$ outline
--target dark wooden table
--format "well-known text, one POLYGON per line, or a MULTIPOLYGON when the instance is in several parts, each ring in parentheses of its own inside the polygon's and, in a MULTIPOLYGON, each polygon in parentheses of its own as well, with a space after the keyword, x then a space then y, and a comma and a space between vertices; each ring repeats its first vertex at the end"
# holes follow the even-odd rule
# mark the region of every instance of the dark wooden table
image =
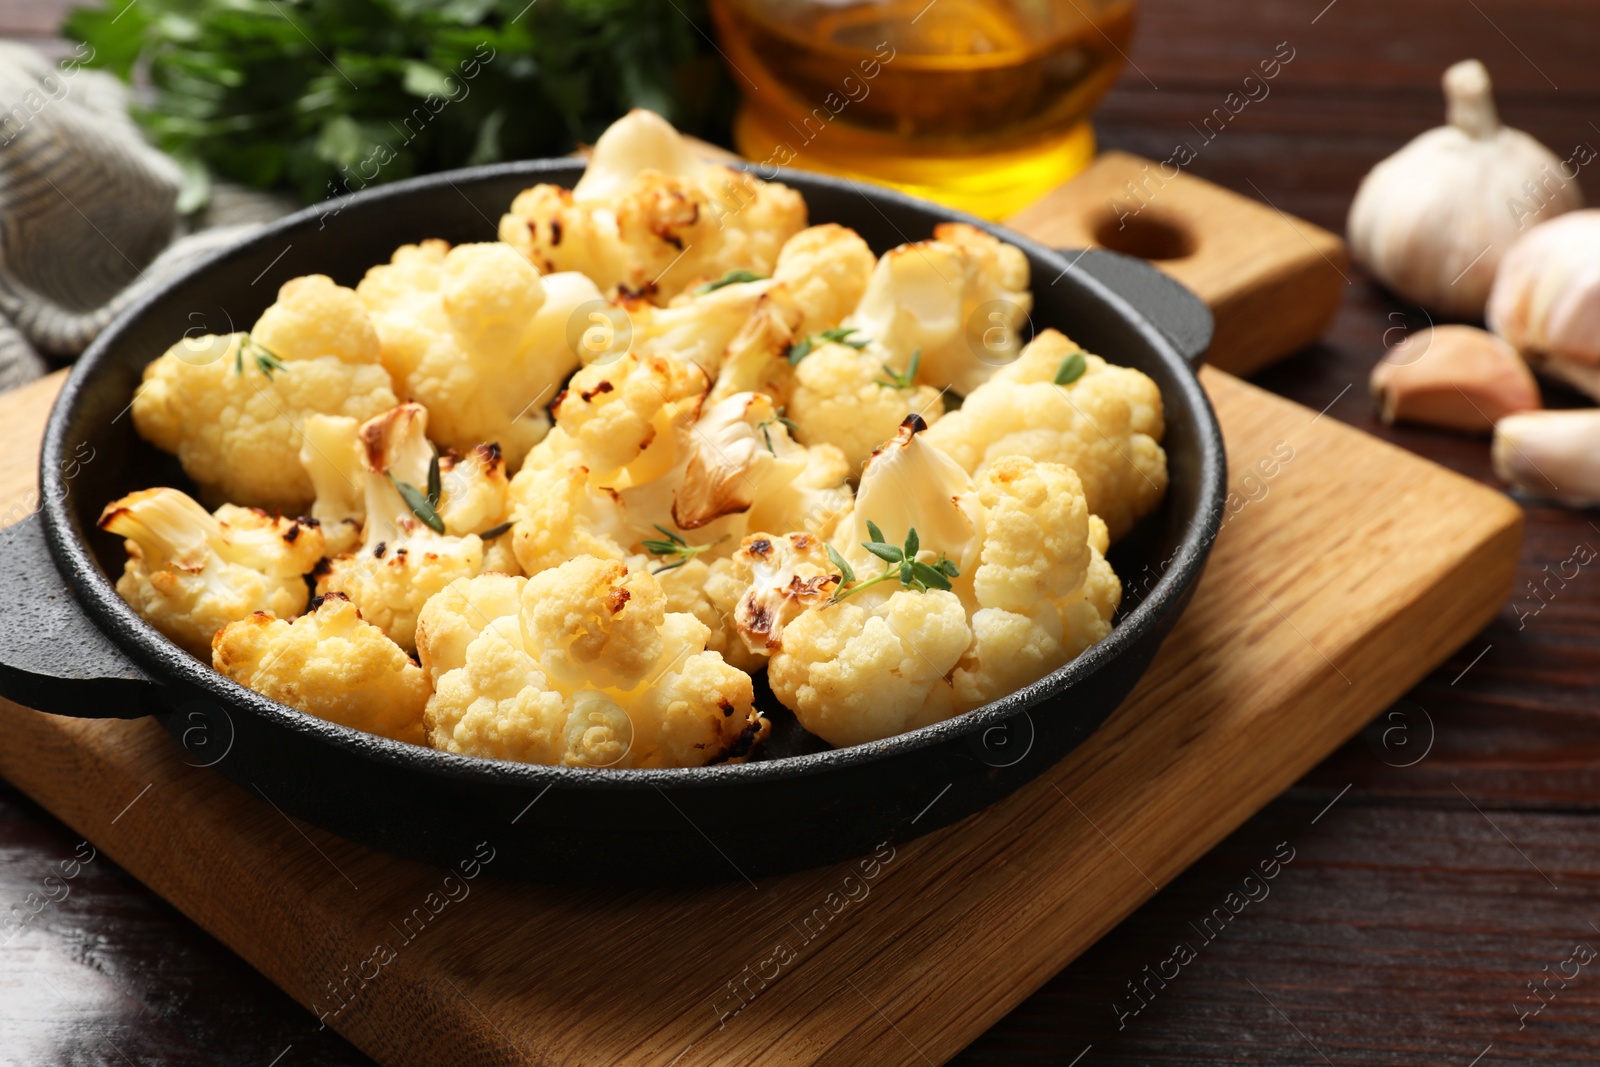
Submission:
MULTIPOLYGON (((1600 575, 1585 570, 1541 603, 1526 588, 1583 545, 1600 546, 1598 517, 1531 505, 1518 598, 1495 623, 1375 723, 1223 843, 958 1058, 964 1065, 1261 1064, 1595 1064, 1600 1054, 1600 575), (1296 851, 1294 863, 1165 986, 1145 978, 1213 909, 1283 842, 1296 851)), ((1129 69, 1100 112, 1102 144, 1161 158, 1283 41, 1295 54, 1265 99, 1250 105, 1194 161, 1192 172, 1250 195, 1253 185, 1280 207, 1339 231, 1358 180, 1374 162, 1443 117, 1437 77, 1449 62, 1476 55, 1491 67, 1505 118, 1567 156, 1578 143, 1600 146, 1600 13, 1591 0, 1148 0, 1129 69)), ((179 913, 100 856, 64 887, 67 894, 0 947, 0 1063, 347 1065, 369 1062, 179 913)), ((1421 321, 1357 276, 1327 339, 1257 378, 1260 384, 1481 480, 1492 482, 1483 440, 1379 426, 1364 381, 1391 327, 1421 321)), ((72 856, 79 838, 15 791, 0 785, 0 909, 20 908, 72 856)), ((0 0, 0 33, 48 39, 60 4, 0 0)), ((1600 167, 1580 175, 1592 201, 1600 198, 1600 167)), ((1571 394, 1552 393, 1552 403, 1580 404, 1571 394)))

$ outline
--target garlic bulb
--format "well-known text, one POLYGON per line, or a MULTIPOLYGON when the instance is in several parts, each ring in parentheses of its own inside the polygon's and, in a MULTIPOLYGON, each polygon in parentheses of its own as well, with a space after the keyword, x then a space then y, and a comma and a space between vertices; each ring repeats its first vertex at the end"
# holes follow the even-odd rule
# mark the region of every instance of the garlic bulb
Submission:
POLYGON ((1538 368, 1600 399, 1600 210, 1581 211, 1534 227, 1512 247, 1502 262, 1489 301, 1487 315, 1490 328, 1510 342, 1538 368))
POLYGON ((1520 232, 1534 223, 1582 207, 1582 195, 1566 164, 1529 135, 1499 124, 1486 68, 1474 59, 1451 66, 1442 79, 1448 104, 1448 125, 1425 132, 1376 167, 1363 179, 1348 220, 1349 239, 1356 259, 1380 281, 1400 295, 1437 313, 1468 318, 1481 317, 1499 262, 1520 232))
POLYGON ((1380 404, 1382 421, 1412 423, 1487 434, 1503 416, 1542 407, 1536 380, 1515 350, 1500 338, 1471 326, 1448 325, 1420 331, 1391 348, 1374 368, 1370 380, 1371 391, 1380 404))
POLYGON ((1519 490, 1575 507, 1586 507, 1600 503, 1600 409, 1528 412, 1507 417, 1496 425, 1491 457, 1496 475, 1519 490))

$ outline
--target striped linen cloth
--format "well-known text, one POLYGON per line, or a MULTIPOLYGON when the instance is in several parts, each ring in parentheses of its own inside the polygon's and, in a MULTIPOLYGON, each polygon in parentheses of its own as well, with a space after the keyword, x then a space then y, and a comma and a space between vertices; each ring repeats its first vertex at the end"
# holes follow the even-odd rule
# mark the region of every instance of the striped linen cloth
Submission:
POLYGON ((128 305, 183 266, 293 208, 293 203, 255 192, 218 186, 201 217, 181 217, 177 206, 184 175, 177 163, 147 143, 128 114, 129 92, 117 78, 69 62, 58 67, 29 46, 0 41, 0 390, 14 388, 47 372, 53 363, 74 358, 128 305))

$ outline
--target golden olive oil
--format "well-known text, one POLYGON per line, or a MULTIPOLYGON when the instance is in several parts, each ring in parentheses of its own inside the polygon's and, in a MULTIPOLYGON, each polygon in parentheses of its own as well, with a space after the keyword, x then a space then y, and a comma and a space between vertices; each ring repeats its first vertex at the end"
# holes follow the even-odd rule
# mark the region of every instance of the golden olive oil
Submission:
POLYGON ((745 96, 734 131, 739 152, 758 163, 789 165, 871 179, 996 219, 1015 212, 1083 168, 1093 156, 1094 141, 1087 117, 1119 72, 1134 26, 1134 0, 888 0, 860 3, 813 0, 711 0, 722 49, 745 96))

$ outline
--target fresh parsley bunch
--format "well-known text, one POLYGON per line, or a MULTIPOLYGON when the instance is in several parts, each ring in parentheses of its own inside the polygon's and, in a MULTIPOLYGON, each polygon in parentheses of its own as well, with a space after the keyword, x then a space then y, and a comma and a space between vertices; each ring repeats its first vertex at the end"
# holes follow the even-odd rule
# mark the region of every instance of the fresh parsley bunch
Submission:
POLYGON ((106 0, 105 6, 75 10, 63 32, 94 49, 88 62, 150 89, 148 103, 135 111, 154 143, 180 160, 191 174, 185 208, 202 203, 209 175, 258 187, 291 189, 308 202, 419 173, 499 160, 558 155, 592 139, 631 106, 652 108, 685 131, 718 139, 725 131, 731 95, 709 38, 702 0, 218 0, 106 0))

